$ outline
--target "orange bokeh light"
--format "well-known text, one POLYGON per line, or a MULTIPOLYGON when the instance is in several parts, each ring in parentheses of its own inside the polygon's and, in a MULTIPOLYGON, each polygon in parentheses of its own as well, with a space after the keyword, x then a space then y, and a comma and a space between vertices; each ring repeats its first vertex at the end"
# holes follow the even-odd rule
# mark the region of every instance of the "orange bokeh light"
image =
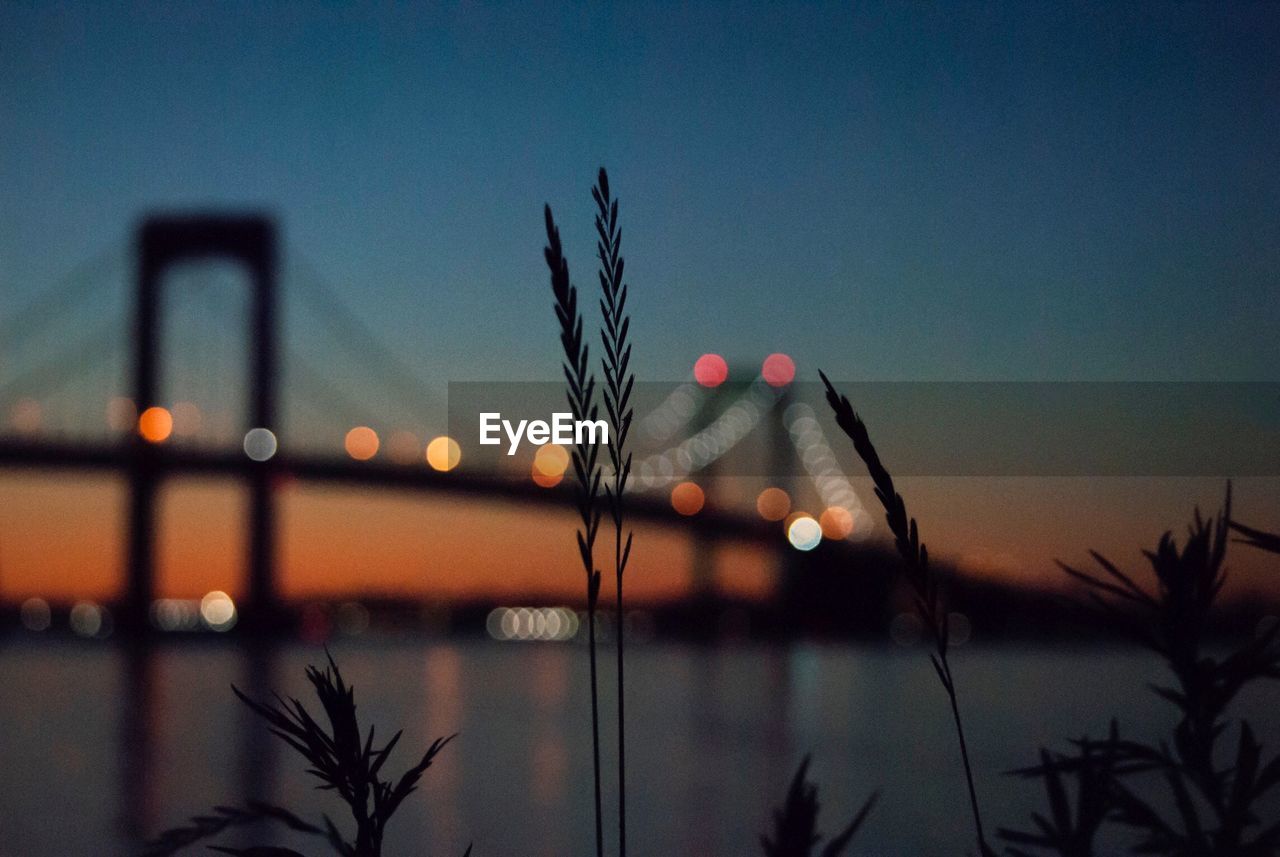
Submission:
POLYGON ((702 489, 694 482, 683 482, 676 485, 671 492, 671 502, 673 509, 682 515, 691 516, 702 510, 705 504, 705 495, 702 489))
POLYGON ((535 484, 545 488, 552 488, 559 484, 564 478, 563 472, 559 473, 547 473, 540 471, 536 463, 532 469, 531 477, 535 484))
POLYGON ((566 448, 557 444, 546 444, 539 447, 534 457, 533 468, 535 475, 540 474, 550 477, 558 477, 564 474, 570 463, 570 454, 566 448))
POLYGON ((825 509, 818 518, 824 537, 831 540, 838 540, 846 538, 852 533, 854 526, 853 515, 846 509, 839 506, 833 506, 825 509))
POLYGON ((421 453, 422 448, 416 435, 409 431, 401 430, 392 433, 388 439, 387 446, 387 452, 390 458, 398 463, 405 464, 417 462, 421 453))
POLYGON ((791 507, 791 498, 785 490, 777 487, 770 487, 763 490, 757 497, 756 508, 761 517, 769 521, 779 521, 786 517, 791 507))
POLYGON ((170 412, 165 408, 157 406, 152 406, 143 411, 138 420, 138 430, 140 435, 150 443, 161 443, 169 438, 173 430, 173 418, 170 412))
POLYGON ((786 386, 794 380, 796 369, 794 362, 788 355, 780 353, 774 353, 766 357, 762 366, 762 376, 769 385, 776 387, 786 386))
POLYGON ((723 357, 714 353, 707 353, 698 358, 694 366, 694 376, 696 381, 704 387, 713 388, 723 383, 728 378, 728 366, 723 357))
POLYGON ((358 426, 349 430, 344 439, 344 446, 347 453, 354 459, 363 461, 373 458, 379 449, 379 439, 377 434, 373 429, 366 426, 358 426))
POLYGON ((456 440, 446 435, 434 437, 428 444, 425 453, 426 461, 432 469, 446 473, 459 465, 461 456, 461 449, 456 440))

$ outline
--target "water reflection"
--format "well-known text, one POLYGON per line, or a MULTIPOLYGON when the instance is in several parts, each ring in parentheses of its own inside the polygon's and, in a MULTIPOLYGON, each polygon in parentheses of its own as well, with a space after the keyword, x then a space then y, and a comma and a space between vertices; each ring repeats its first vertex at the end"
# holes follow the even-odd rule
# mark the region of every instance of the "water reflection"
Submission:
MULTIPOLYGON (((927 660, 909 652, 840 647, 716 648, 640 645, 628 655, 629 810, 646 852, 731 857, 751 852, 800 757, 810 751, 831 826, 878 787, 886 796, 858 844, 865 853, 942 853, 968 837, 963 804, 957 807, 950 725, 927 660)), ((76 854, 136 854, 139 839, 215 806, 258 796, 289 806, 311 820, 326 810, 345 823, 338 809, 229 691, 232 682, 256 696, 309 696, 302 666, 324 661, 319 648, 245 649, 223 640, 147 651, 96 643, 5 644, 0 655, 0 759, 22 776, 0 781, 1 854, 48 857, 76 854)), ((387 736, 401 725, 407 730, 391 766, 398 773, 437 735, 459 732, 388 830, 387 853, 460 854, 471 840, 480 854, 574 855, 592 850, 589 693, 584 651, 571 645, 363 640, 335 651, 359 698, 362 718, 387 736)), ((1137 733, 1167 729, 1168 713, 1142 686, 1159 678, 1159 666, 1141 654, 966 648, 956 659, 971 691, 965 698, 980 789, 1005 823, 1023 820, 1042 795, 997 773, 1025 763, 1035 748, 1119 717, 1137 733)), ((606 825, 614 822, 612 674, 602 674, 606 825)), ((1260 740, 1280 741, 1280 724, 1267 714, 1280 702, 1276 689, 1246 701, 1240 712, 1264 728, 1260 740)), ((224 842, 247 843, 249 833, 224 842)))

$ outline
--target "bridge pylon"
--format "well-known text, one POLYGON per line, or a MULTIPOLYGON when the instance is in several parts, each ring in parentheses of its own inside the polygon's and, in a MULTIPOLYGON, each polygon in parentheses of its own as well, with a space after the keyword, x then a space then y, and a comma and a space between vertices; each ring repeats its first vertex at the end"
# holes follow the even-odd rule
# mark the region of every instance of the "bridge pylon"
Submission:
MULTIPOLYGON (((187 215, 149 217, 140 225, 136 238, 137 268, 133 368, 133 394, 138 413, 158 404, 160 345, 159 325, 165 274, 172 265, 195 259, 226 259, 244 266, 252 292, 247 346, 250 353, 248 414, 250 425, 276 431, 278 359, 277 334, 277 237, 274 222, 266 216, 187 215)), ((123 618, 132 631, 147 629, 155 585, 156 495, 165 474, 165 449, 134 432, 130 442, 126 604, 123 618)), ((255 462, 245 457, 242 471, 248 491, 248 596, 243 611, 245 620, 269 621, 279 608, 274 579, 275 539, 275 506, 272 487, 272 462, 255 462)))

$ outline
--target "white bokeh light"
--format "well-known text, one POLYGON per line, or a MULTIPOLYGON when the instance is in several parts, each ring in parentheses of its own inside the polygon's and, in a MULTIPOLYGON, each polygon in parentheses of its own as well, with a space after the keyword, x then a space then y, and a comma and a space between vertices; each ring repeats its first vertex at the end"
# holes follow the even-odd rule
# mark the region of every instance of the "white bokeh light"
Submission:
POLYGON ((800 516, 793 521, 788 529, 788 539, 792 546, 801 551, 808 551, 814 549, 821 542, 822 536, 821 526, 817 520, 809 516, 800 516))
POLYGON ((200 603, 200 615, 208 627, 215 631, 225 631, 234 626, 237 616, 236 609, 233 601, 225 592, 213 591, 205 595, 200 603))
POLYGON ((265 428, 257 427, 249 430, 245 435, 243 445, 244 451, 249 458, 255 461, 266 461, 273 457, 277 450, 277 440, 273 432, 265 428))

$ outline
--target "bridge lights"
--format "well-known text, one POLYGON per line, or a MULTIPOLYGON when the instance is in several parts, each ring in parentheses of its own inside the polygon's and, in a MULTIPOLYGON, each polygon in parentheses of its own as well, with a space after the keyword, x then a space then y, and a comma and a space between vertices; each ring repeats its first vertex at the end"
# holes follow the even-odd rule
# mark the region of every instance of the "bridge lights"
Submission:
POLYGON ((47 630, 51 625, 52 616, 51 609, 47 601, 38 597, 32 597, 23 602, 20 609, 20 617, 23 625, 28 631, 39 632, 47 630))
POLYGON ((175 403, 172 408, 173 426, 173 434, 179 437, 190 437, 199 433, 203 422, 203 417, 198 406, 191 402, 184 401, 175 403))
POLYGON ((151 443, 162 443, 169 438, 173 430, 173 417, 167 409, 159 406, 152 406, 143 411, 138 420, 137 426, 140 436, 145 440, 151 443))
POLYGON ((707 353, 698 358, 694 366, 694 376, 696 381, 704 387, 713 388, 723 383, 728 378, 728 366, 723 357, 714 353, 707 353))
POLYGON ((433 439, 428 443, 425 455, 427 463, 432 469, 443 472, 451 470, 460 463, 461 453, 459 444, 446 434, 433 439))
POLYGON ((854 526, 853 514, 846 508, 839 506, 830 506, 823 511, 818 519, 823 536, 831 540, 840 540, 846 538, 853 532, 854 526))
POLYGON ((244 436, 243 445, 244 452, 251 460, 261 462, 266 461, 273 457, 277 450, 278 444, 276 436, 268 429, 261 427, 257 427, 249 430, 244 436))
POLYGON ((532 468, 532 480, 541 487, 553 487, 561 482, 570 462, 570 455, 566 448, 558 444, 546 444, 538 448, 534 456, 532 468))
POLYGON ((791 499, 786 491, 777 487, 767 487, 757 496, 756 507, 758 512, 762 518, 768 521, 782 521, 790 511, 791 505, 791 499))
POLYGON ((236 623, 237 613, 234 601, 223 591, 210 591, 201 600, 199 610, 201 618, 210 629, 219 632, 230 630, 236 623))
POLYGON ((375 456, 379 447, 379 439, 377 434, 373 429, 366 426, 357 426, 348 431, 344 440, 344 447, 348 455, 355 460, 362 461, 369 460, 375 456))
POLYGON ((75 634, 82 637, 104 637, 109 635, 111 629, 109 613, 102 607, 91 601, 79 601, 71 608, 69 619, 70 627, 75 634))
POLYGON ((690 516, 697 514, 705 506, 705 495, 702 489, 694 482, 681 482, 672 489, 671 496, 671 502, 673 509, 681 515, 690 516))
POLYGON ((415 464, 422 453, 422 448, 418 439, 413 432, 405 430, 397 430, 390 435, 386 446, 389 457, 398 464, 415 464))
POLYGON ((808 515, 801 514, 795 517, 790 524, 787 532, 789 541, 792 546, 801 551, 810 551, 817 547, 823 536, 822 528, 818 521, 808 515))
POLYGON ((131 398, 117 396, 111 398, 106 405, 106 420, 109 430, 120 432, 126 432, 136 425, 137 417, 137 410, 131 398))
POLYGON ((782 387, 791 383, 795 377, 796 368, 794 362, 788 355, 781 353, 774 353, 766 357, 762 366, 762 376, 769 385, 775 387, 782 387))

